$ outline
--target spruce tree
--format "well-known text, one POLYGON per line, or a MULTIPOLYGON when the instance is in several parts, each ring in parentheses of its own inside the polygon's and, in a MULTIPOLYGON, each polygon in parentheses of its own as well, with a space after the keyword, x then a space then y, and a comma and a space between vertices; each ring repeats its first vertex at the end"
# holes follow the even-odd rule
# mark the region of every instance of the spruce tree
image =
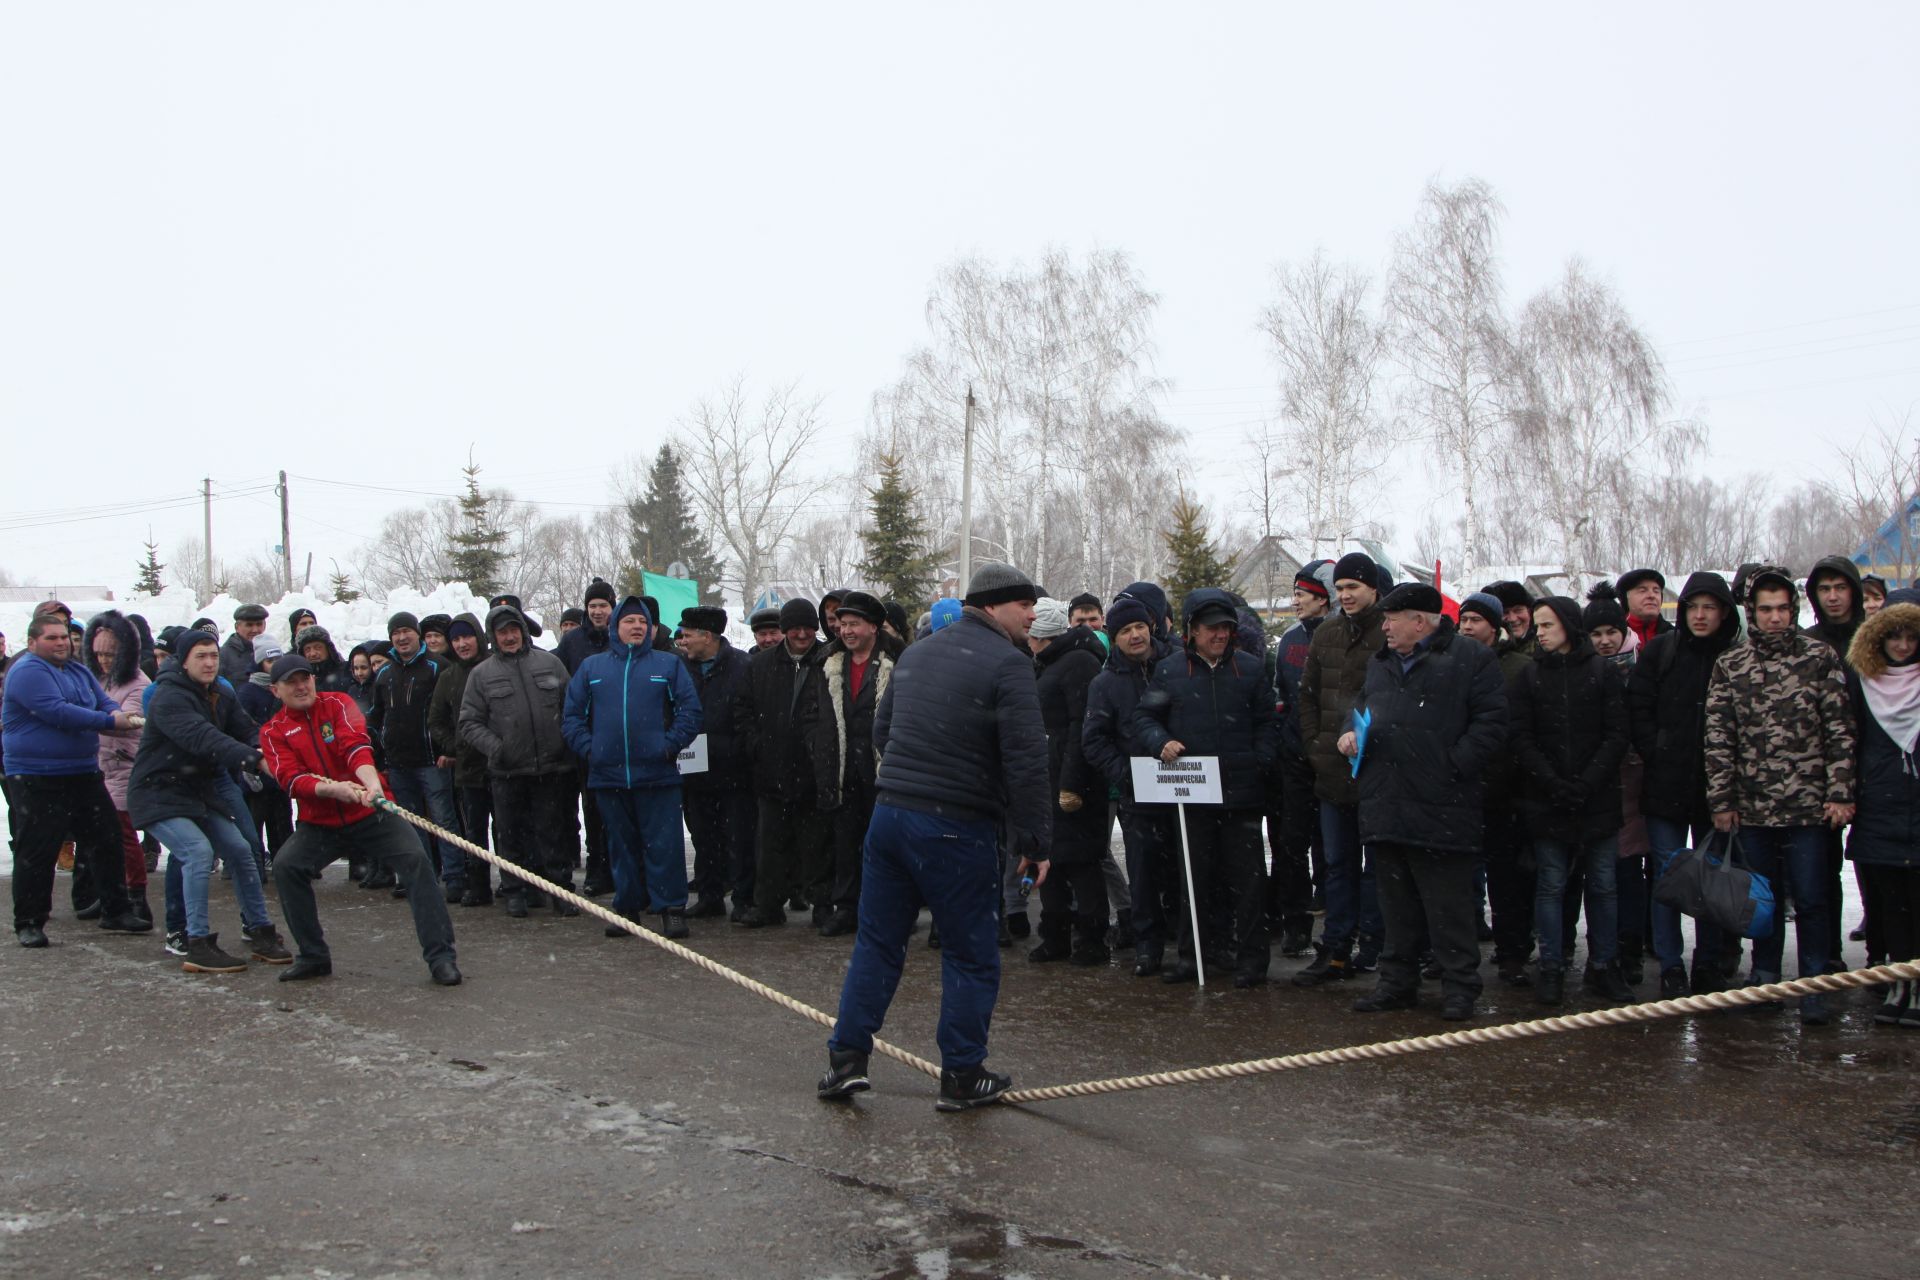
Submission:
POLYGON ((1226 588, 1237 557, 1223 557, 1207 534, 1205 508, 1182 491, 1172 510, 1173 526, 1161 534, 1168 556, 1165 586, 1177 625, 1182 611, 1182 602, 1187 592, 1204 587, 1226 588))
POLYGON ((630 566, 621 576, 623 594, 641 594, 641 571, 664 573, 675 561, 685 565, 691 578, 699 584, 702 603, 718 605, 721 597, 720 585, 721 563, 696 520, 692 501, 681 476, 681 461, 670 445, 662 445, 650 469, 646 493, 628 501, 630 529, 629 552, 630 566))
POLYGON ((362 593, 353 587, 349 575, 338 568, 336 563, 334 573, 330 575, 331 599, 333 603, 340 604, 349 603, 361 598, 362 593))
POLYGON ((915 492, 905 481, 897 454, 881 457, 880 485, 868 492, 870 525, 859 533, 866 555, 857 567, 868 580, 881 587, 887 596, 905 609, 910 619, 930 604, 938 560, 928 553, 926 527, 914 509, 915 492))
POLYGON ((159 595, 165 589, 161 573, 165 566, 157 558, 157 545, 150 540, 145 543, 146 555, 144 562, 139 566, 134 588, 135 593, 153 596, 159 595))
POLYGON ((477 479, 481 469, 470 458, 469 464, 463 470, 467 492, 459 499, 460 529, 453 536, 449 559, 454 572, 467 585, 470 592, 484 598, 490 598, 504 591, 503 577, 508 557, 505 547, 509 534, 493 525, 488 499, 480 490, 477 479))

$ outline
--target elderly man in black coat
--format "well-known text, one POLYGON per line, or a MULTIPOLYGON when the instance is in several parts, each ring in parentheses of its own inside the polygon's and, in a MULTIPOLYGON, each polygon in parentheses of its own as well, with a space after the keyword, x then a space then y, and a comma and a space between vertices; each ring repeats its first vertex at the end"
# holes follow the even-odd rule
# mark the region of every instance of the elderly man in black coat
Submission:
POLYGON ((1468 1020, 1480 993, 1476 860, 1482 844, 1483 775, 1506 739, 1506 689, 1493 650, 1462 640, 1443 612, 1439 591, 1421 584, 1402 584, 1381 601, 1384 646, 1369 659, 1353 727, 1337 740, 1340 753, 1358 761, 1360 839, 1376 857, 1377 887, 1385 928, 1377 988, 1352 1006, 1360 1013, 1411 1007, 1418 1001, 1420 943, 1428 938, 1442 970, 1443 1018, 1468 1020))
POLYGON ((703 712, 702 731, 707 740, 707 770, 684 775, 682 786, 685 821, 695 850, 694 875, 689 885, 697 898, 689 917, 718 916, 726 910, 722 895, 732 892, 731 922, 745 925, 756 908, 754 873, 756 809, 752 787, 752 755, 739 716, 740 697, 748 682, 748 656, 730 644, 724 633, 729 618, 723 608, 702 605, 683 609, 680 622, 685 646, 682 658, 699 696, 703 712))

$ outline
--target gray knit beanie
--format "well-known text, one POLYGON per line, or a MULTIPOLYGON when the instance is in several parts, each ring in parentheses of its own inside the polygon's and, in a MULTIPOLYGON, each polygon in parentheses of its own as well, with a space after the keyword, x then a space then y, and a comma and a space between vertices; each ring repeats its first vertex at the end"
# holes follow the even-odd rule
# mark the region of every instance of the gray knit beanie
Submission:
POLYGON ((968 584, 964 603, 969 606, 984 607, 1017 601, 1033 602, 1038 600, 1039 592, 1026 574, 1009 564, 989 561, 976 567, 968 584))
POLYGON ((1069 607, 1067 603, 1047 596, 1037 601, 1034 622, 1028 627, 1028 635, 1035 639, 1046 639, 1063 634, 1069 629, 1069 607))

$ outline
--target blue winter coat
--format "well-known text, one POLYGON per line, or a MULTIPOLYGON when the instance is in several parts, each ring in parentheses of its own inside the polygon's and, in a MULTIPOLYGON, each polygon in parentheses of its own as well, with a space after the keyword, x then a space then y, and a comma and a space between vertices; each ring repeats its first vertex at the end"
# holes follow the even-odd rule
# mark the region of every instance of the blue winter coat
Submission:
POLYGON ((679 656, 651 649, 651 638, 659 629, 650 629, 648 639, 632 646, 617 639, 618 621, 627 612, 645 608, 631 596, 616 612, 610 629, 615 636, 606 651, 587 658, 568 684, 561 730, 570 748, 589 763, 586 787, 626 789, 680 786, 677 758, 701 731, 703 718, 699 695, 679 656))
POLYGON ((119 710, 84 663, 75 659, 56 665, 30 652, 15 657, 7 668, 1 721, 4 727, 6 771, 9 775, 62 776, 98 773, 98 732, 112 728, 112 714, 119 710))
POLYGON ((1086 761, 1100 772, 1125 806, 1133 804, 1131 758, 1151 754, 1135 737, 1131 722, 1133 712, 1147 690, 1153 667, 1171 651, 1157 635, 1142 661, 1129 660, 1116 648, 1109 651, 1103 668, 1088 687, 1086 716, 1082 732, 1082 748, 1086 761))

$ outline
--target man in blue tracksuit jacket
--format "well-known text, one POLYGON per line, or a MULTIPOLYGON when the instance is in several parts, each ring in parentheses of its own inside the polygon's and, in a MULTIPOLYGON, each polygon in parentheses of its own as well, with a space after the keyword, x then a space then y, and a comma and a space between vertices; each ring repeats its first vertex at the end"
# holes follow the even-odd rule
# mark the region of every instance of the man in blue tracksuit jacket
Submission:
MULTIPOLYGON (((570 680, 561 725, 569 747, 589 763, 586 784, 606 822, 615 887, 614 910, 638 920, 650 897, 668 938, 686 938, 687 885, 678 756, 702 730, 702 712, 698 694, 683 662, 671 652, 652 649, 655 620, 640 597, 628 596, 615 611, 609 648, 586 659, 570 680)), ((608 936, 621 936, 623 931, 609 926, 608 936)))

